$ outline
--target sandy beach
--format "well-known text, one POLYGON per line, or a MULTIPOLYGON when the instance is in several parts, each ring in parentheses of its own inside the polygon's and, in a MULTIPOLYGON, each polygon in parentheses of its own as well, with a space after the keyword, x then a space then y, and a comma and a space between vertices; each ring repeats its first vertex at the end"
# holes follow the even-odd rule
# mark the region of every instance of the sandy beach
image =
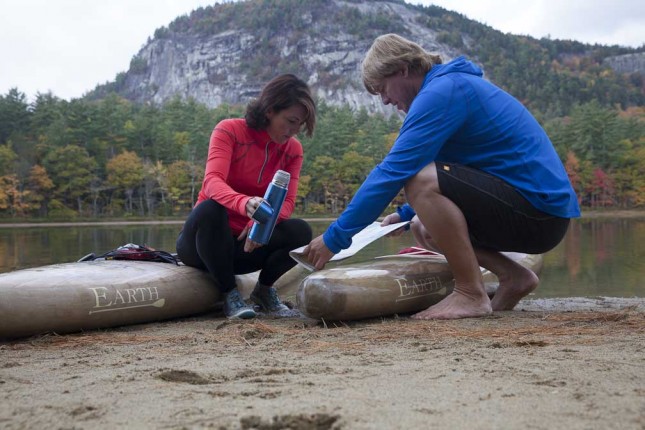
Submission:
POLYGON ((158 323, 138 325, 66 335, 47 335, 0 343, 0 429, 46 428, 73 429, 153 428, 280 429, 375 429, 416 428, 645 429, 645 298, 624 299, 598 298, 523 300, 513 312, 499 312, 488 318, 451 321, 417 321, 401 316, 353 322, 326 322, 307 319, 261 319, 231 322, 216 313, 158 323))

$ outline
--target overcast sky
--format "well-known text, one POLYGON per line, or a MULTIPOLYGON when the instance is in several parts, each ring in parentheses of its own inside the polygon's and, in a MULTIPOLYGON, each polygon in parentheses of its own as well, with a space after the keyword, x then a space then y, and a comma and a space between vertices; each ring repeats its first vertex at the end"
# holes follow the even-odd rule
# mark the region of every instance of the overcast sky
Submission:
MULTIPOLYGON (((0 0, 0 95, 4 95, 15 86, 32 100, 36 93, 50 91, 55 95, 65 99, 76 98, 91 90, 98 84, 114 80, 117 73, 127 71, 131 59, 154 33, 155 29, 167 25, 175 18, 199 7, 214 4, 216 0, 0 0)), ((516 34, 527 34, 538 38, 549 36, 553 39, 572 39, 587 43, 616 44, 638 48, 645 43, 645 0, 635 0, 409 0, 410 3, 435 4, 460 13, 501 31, 516 34)))

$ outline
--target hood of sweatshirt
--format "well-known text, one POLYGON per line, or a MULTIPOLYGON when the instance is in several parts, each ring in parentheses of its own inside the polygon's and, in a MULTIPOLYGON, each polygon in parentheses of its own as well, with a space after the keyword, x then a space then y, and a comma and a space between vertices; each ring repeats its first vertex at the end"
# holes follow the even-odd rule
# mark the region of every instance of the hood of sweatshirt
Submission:
POLYGON ((477 76, 482 78, 483 73, 480 67, 469 61, 465 57, 461 56, 445 64, 434 65, 431 70, 427 74, 423 84, 428 82, 429 80, 452 73, 465 73, 477 76))

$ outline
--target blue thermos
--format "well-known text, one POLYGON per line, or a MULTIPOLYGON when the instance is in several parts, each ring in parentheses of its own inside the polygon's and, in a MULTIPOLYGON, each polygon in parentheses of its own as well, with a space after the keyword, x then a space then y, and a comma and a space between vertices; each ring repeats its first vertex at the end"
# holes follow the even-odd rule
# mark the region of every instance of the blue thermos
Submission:
POLYGON ((255 242, 265 245, 268 243, 271 236, 287 193, 290 178, 290 174, 282 170, 278 170, 275 174, 272 181, 269 185, 264 196, 264 200, 253 213, 252 218, 255 222, 250 231, 249 238, 255 242))

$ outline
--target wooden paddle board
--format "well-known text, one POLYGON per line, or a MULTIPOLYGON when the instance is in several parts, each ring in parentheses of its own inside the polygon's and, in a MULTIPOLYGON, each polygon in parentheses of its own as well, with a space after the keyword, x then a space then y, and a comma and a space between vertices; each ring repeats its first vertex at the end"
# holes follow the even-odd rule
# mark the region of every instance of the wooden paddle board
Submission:
MULTIPOLYGON (((218 306, 219 294, 211 277, 207 272, 183 265, 154 262, 114 260, 96 260, 92 261, 58 264, 0 274, 0 338, 15 338, 48 332, 65 333, 169 319, 197 314, 213 310, 218 306)), ((309 272, 296 266, 276 283, 276 287, 294 295, 300 282, 309 272)), ((248 297, 257 282, 258 271, 250 274, 235 276, 243 297, 248 297)))
MULTIPOLYGON (((452 292, 454 285, 454 277, 444 257, 440 255, 434 256, 403 255, 392 256, 354 265, 337 267, 314 272, 303 280, 297 293, 297 307, 305 315, 311 318, 330 320, 352 320, 397 314, 404 314, 421 311, 438 302, 452 292)), ((509 257, 537 273, 541 270, 543 259, 541 255, 535 255, 516 253, 504 253, 509 257)), ((497 279, 491 272, 481 269, 488 294, 493 295, 497 286, 497 279)))

